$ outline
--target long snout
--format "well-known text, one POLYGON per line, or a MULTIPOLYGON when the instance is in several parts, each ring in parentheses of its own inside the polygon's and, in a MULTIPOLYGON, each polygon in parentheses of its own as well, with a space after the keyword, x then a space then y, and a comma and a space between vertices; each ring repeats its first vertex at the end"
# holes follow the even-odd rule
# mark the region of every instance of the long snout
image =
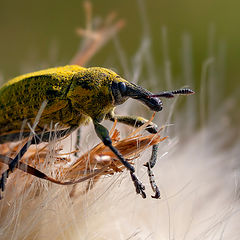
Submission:
POLYGON ((126 95, 127 96, 137 100, 141 102, 149 108, 150 110, 155 111, 157 112, 162 110, 162 101, 157 97, 152 97, 153 93, 137 85, 130 83, 132 84, 127 86, 126 95))

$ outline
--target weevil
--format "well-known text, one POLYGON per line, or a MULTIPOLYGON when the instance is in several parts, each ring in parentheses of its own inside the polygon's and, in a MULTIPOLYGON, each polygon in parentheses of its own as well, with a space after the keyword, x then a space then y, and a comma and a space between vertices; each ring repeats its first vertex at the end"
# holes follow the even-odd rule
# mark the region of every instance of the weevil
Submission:
MULTIPOLYGON (((136 127, 141 126, 149 121, 141 117, 135 116, 123 116, 115 115, 114 111, 116 106, 122 104, 129 98, 135 99, 146 105, 150 110, 158 112, 162 110, 162 102, 158 97, 163 97, 170 98, 177 94, 184 95, 195 93, 189 89, 183 89, 172 91, 162 92, 155 94, 133 83, 127 81, 111 70, 100 67, 94 67, 86 68, 74 65, 69 65, 62 67, 58 67, 27 74, 14 78, 1 87, 0 92, 0 144, 19 140, 20 136, 24 138, 29 137, 31 132, 28 126, 22 127, 23 120, 33 124, 35 118, 42 103, 47 100, 46 106, 43 111, 34 132, 35 137, 30 138, 10 163, 8 169, 2 173, 0 184, 1 191, 4 191, 8 175, 12 172, 31 144, 38 144, 42 142, 52 141, 52 136, 50 126, 58 123, 59 129, 55 134, 59 139, 70 134, 80 126, 88 123, 92 121, 97 135, 101 140, 116 156, 116 157, 129 171, 137 193, 146 198, 145 190, 144 186, 135 174, 135 169, 129 162, 125 160, 121 154, 113 145, 107 129, 100 123, 104 120, 117 121, 121 123, 136 127)), ((157 153, 158 145, 154 145, 152 149, 152 154, 150 160, 145 165, 148 169, 148 173, 151 185, 155 193, 152 197, 159 198, 160 194, 159 190, 154 180, 152 171, 157 159, 157 153)), ((150 133, 157 133, 158 129, 156 124, 150 122, 145 129, 150 133)))

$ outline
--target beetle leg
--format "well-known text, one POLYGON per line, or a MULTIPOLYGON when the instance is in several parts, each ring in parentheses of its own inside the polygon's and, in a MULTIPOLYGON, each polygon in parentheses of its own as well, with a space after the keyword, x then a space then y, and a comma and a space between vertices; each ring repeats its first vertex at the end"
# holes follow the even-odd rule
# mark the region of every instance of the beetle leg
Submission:
MULTIPOLYGON (((17 154, 13 160, 9 163, 9 168, 5 171, 2 174, 2 176, 0 180, 0 190, 3 191, 5 190, 5 185, 8 177, 11 172, 13 172, 17 165, 28 149, 32 144, 38 144, 42 142, 47 142, 51 141, 56 135, 56 138, 61 138, 69 134, 76 129, 76 126, 74 126, 64 130, 60 130, 53 133, 51 132, 45 132, 42 136, 40 135, 36 135, 32 136, 32 138, 25 143, 25 144, 17 154)), ((0 198, 1 200, 1 195, 0 198)))
POLYGON ((138 179, 134 173, 135 171, 134 167, 128 162, 127 162, 118 150, 112 145, 112 141, 109 135, 109 133, 107 129, 96 121, 94 121, 94 124, 95 130, 99 138, 101 139, 105 146, 109 147, 111 150, 117 157, 121 162, 130 172, 130 173, 132 180, 134 183, 136 190, 137 193, 142 195, 143 198, 147 198, 146 197, 145 191, 144 193, 145 188, 141 182, 138 179))
POLYGON ((12 173, 13 171, 21 158, 22 158, 25 153, 33 142, 33 138, 26 142, 25 144, 18 153, 12 161, 10 162, 9 167, 7 170, 2 173, 2 176, 0 180, 0 187, 3 192, 5 189, 5 185, 8 177, 11 171, 12 173))
MULTIPOLYGON (((139 127, 148 122, 148 120, 138 116, 125 116, 115 115, 113 111, 106 116, 106 118, 114 122, 116 120, 121 123, 134 127, 139 127)), ((155 124, 151 122, 146 126, 146 128, 145 130, 152 134, 157 133, 158 129, 158 126, 155 124)))
POLYGON ((149 162, 145 163, 144 166, 146 166, 148 170, 149 182, 150 180, 151 187, 153 191, 155 194, 156 195, 151 197, 154 198, 159 199, 160 197, 160 191, 155 181, 155 179, 153 171, 151 170, 154 166, 156 162, 157 158, 157 152, 159 144, 155 144, 157 145, 153 145, 151 158, 150 158, 149 162))
POLYGON ((154 174, 152 170, 153 167, 155 166, 157 158, 157 153, 159 145, 160 144, 154 144, 152 148, 152 154, 150 160, 144 164, 145 168, 146 166, 147 168, 149 179, 150 184, 152 189, 155 194, 155 195, 151 197, 154 198, 159 199, 160 197, 160 191, 156 183, 154 174))
MULTIPOLYGON (((152 154, 150 160, 145 164, 143 165, 145 166, 149 169, 148 170, 149 181, 153 190, 155 194, 156 195, 151 197, 156 198, 160 198, 160 192, 156 184, 153 172, 151 169, 155 166, 157 158, 157 153, 159 144, 155 144, 157 145, 153 145, 152 150, 152 154)), ((123 116, 115 115, 114 112, 114 110, 107 115, 108 120, 114 121, 116 120, 121 123, 132 126, 133 127, 139 127, 149 121, 141 117, 135 116, 123 116)), ((146 131, 147 131, 150 133, 157 133, 157 125, 153 123, 148 123, 150 124, 146 127, 146 131)))
POLYGON ((150 163, 149 167, 152 168, 155 166, 157 159, 157 155, 159 144, 154 144, 156 145, 153 145, 152 149, 152 153, 151 157, 149 161, 149 165, 150 163))

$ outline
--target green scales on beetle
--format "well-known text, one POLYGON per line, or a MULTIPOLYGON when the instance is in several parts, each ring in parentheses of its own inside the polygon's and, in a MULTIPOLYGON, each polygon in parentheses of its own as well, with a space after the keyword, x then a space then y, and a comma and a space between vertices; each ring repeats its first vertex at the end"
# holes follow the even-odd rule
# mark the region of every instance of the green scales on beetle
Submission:
MULTIPOLYGON (((142 102, 151 110, 157 112, 162 110, 162 103, 159 97, 171 98, 177 95, 186 95, 195 93, 189 89, 182 89, 154 94, 147 90, 122 78, 117 74, 109 69, 98 67, 85 68, 73 65, 68 66, 53 68, 23 75, 15 78, 6 83, 0 90, 0 144, 10 142, 21 140, 20 138, 28 138, 32 133, 34 137, 30 138, 11 162, 8 169, 2 173, 0 181, 0 189, 4 191, 6 182, 9 174, 15 169, 19 161, 23 156, 31 144, 37 144, 50 141, 55 137, 60 138, 67 136, 80 126, 87 124, 92 121, 94 125, 96 134, 102 141, 115 154, 117 158, 129 171, 137 193, 142 195, 143 199, 146 197, 144 185, 140 181, 135 174, 135 169, 130 163, 126 161, 120 153, 113 145, 108 130, 100 123, 104 120, 117 121, 121 123, 136 127, 141 126, 149 121, 139 116, 121 116, 115 115, 114 110, 116 106, 125 102, 128 98, 132 98, 142 102), (46 105, 34 130, 34 135, 27 124, 23 126, 23 122, 27 122, 32 126, 41 106, 44 101, 46 101, 46 105), (59 130, 52 134, 50 126, 54 126, 57 123, 59 130)), ((151 185, 155 194, 153 197, 160 198, 160 192, 154 180, 152 170, 156 162, 158 145, 153 145, 152 154, 151 158, 146 164, 151 185)), ((149 123, 145 130, 152 133, 157 133, 157 125, 153 123, 149 123)))

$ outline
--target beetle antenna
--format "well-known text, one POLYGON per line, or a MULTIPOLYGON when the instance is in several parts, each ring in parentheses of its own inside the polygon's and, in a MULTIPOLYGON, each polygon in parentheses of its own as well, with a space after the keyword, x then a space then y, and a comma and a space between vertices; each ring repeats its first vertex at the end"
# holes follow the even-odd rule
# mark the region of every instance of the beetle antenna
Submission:
POLYGON ((196 93, 192 90, 188 88, 183 88, 185 89, 181 89, 170 91, 164 91, 157 94, 154 94, 149 96, 150 98, 155 97, 173 98, 176 95, 188 95, 196 93))

